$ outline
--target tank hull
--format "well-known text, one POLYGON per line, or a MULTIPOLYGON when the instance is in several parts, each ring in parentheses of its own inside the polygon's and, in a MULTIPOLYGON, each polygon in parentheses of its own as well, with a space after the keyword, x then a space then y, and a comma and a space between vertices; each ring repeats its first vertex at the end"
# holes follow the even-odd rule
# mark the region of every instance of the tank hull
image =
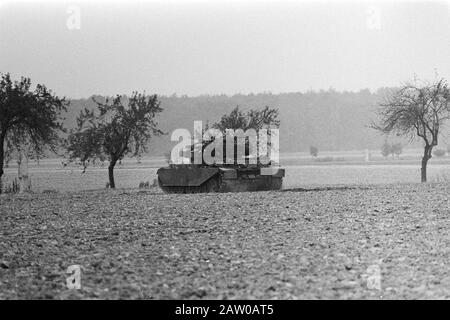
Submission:
POLYGON ((278 190, 282 188, 282 180, 285 174, 284 169, 276 167, 258 168, 237 168, 174 166, 176 167, 160 168, 157 173, 159 186, 165 193, 197 193, 220 192, 238 192, 257 191, 278 190))

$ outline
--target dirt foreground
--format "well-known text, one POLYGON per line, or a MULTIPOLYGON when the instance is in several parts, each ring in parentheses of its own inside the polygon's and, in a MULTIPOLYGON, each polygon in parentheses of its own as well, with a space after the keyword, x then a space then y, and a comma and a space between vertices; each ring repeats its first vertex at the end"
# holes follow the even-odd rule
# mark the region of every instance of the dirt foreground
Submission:
POLYGON ((52 194, 0 195, 0 299, 42 298, 47 299, 81 298, 86 299, 303 299, 450 299, 450 186, 442 184, 380 186, 268 192, 188 195, 165 195, 157 191, 121 190, 52 194), (81 290, 69 290, 66 285, 66 270, 71 265, 81 265, 81 290))

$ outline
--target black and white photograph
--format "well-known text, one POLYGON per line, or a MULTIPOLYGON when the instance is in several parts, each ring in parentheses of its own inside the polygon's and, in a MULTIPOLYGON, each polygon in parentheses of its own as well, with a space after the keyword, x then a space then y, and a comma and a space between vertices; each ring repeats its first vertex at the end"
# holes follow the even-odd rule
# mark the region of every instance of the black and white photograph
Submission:
POLYGON ((60 0, 0 0, 0 300, 170 300, 163 313, 172 319, 229 318, 236 316, 274 317, 284 312, 278 300, 450 300, 450 1, 430 0, 317 1, 271 0, 60 0))

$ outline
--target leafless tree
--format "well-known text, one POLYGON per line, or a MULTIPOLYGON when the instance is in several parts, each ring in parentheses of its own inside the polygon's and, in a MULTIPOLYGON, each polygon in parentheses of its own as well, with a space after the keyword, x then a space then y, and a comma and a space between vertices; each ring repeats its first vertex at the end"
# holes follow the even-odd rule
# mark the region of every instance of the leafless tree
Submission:
POLYGON ((421 182, 427 182, 427 165, 428 161, 432 156, 432 150, 438 143, 438 138, 440 130, 445 123, 450 117, 450 89, 445 79, 441 79, 431 84, 425 83, 420 85, 414 84, 408 84, 403 86, 394 92, 381 103, 378 112, 380 119, 380 123, 373 123, 372 127, 386 134, 395 134, 399 136, 409 135, 413 139, 419 136, 424 142, 424 151, 421 166, 421 182))

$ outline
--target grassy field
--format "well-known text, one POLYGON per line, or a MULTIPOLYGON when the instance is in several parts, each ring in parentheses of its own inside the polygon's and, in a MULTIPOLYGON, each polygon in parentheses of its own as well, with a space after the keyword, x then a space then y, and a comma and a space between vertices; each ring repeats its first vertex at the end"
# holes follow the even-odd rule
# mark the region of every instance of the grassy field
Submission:
MULTIPOLYGON (((365 151, 329 152, 321 152, 318 158, 313 158, 306 152, 280 154, 281 165, 287 170, 283 185, 285 189, 301 187, 309 187, 333 185, 364 185, 402 183, 415 183, 420 182, 420 165, 421 149, 406 149, 399 159, 389 157, 385 159, 376 151, 371 151, 370 162, 364 160, 365 151)), ((38 193, 47 190, 54 190, 59 192, 104 189, 108 180, 106 166, 89 167, 84 174, 81 168, 75 165, 63 167, 60 159, 44 159, 38 163, 31 161, 29 170, 33 191, 38 193)), ((117 165, 115 170, 116 184, 118 188, 137 188, 141 182, 152 182, 157 178, 156 174, 157 168, 168 165, 164 157, 149 157, 143 159, 138 163, 136 159, 125 159, 121 165, 117 165)), ((441 182, 450 181, 450 157, 435 158, 430 159, 428 172, 429 182, 441 182)), ((7 170, 4 179, 6 184, 10 183, 17 175, 17 167, 13 161, 7 170)))
POLYGON ((340 299, 371 298, 375 299, 420 298, 450 299, 450 272, 448 266, 450 260, 449 199, 450 187, 446 184, 403 184, 386 186, 331 188, 266 192, 190 195, 165 195, 156 190, 105 190, 49 194, 0 195, 0 299, 36 298, 57 299, 77 298, 136 299, 183 298, 194 299, 277 298, 340 299), (76 263, 82 267, 80 290, 68 290, 65 285, 67 267, 76 263), (379 270, 380 287, 370 285, 374 270, 379 270))
MULTIPOLYGON (((409 161, 361 163, 354 163, 347 161, 340 162, 320 163, 311 163, 300 165, 285 165, 286 173, 283 183, 285 189, 300 187, 309 187, 335 185, 366 185, 400 183, 420 183, 420 164, 416 161, 409 161)), ((107 169, 98 167, 88 168, 84 174, 79 167, 65 168, 43 164, 39 166, 32 166, 29 171, 33 191, 38 193, 47 190, 54 190, 60 192, 87 190, 104 189, 108 180, 107 169)), ((156 172, 158 167, 145 164, 126 163, 115 170, 116 188, 137 188, 140 182, 153 182, 157 177, 156 172)), ((428 172, 429 181, 434 182, 450 181, 450 163, 430 161, 428 172)), ((10 183, 17 175, 17 168, 8 168, 4 177, 5 184, 10 183)), ((164 166, 164 162, 159 165, 164 166)))

